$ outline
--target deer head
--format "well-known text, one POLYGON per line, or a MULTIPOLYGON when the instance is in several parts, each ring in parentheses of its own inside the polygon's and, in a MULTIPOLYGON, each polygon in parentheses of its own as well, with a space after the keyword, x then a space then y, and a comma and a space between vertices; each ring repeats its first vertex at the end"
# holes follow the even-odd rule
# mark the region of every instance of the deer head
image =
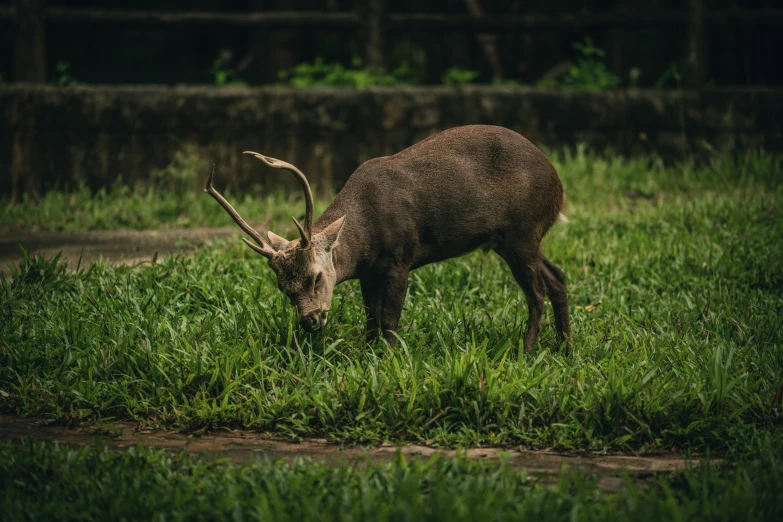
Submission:
POLYGON ((266 258, 276 275, 279 288, 296 308, 302 327, 309 332, 326 324, 334 287, 338 281, 332 252, 338 241, 346 217, 341 217, 316 234, 312 234, 313 198, 308 181, 301 171, 289 163, 253 152, 244 151, 271 167, 290 171, 300 181, 305 197, 306 209, 304 227, 294 217, 293 219, 301 237, 290 241, 269 231, 268 240, 247 224, 231 205, 212 185, 215 166, 213 165, 207 180, 205 189, 229 214, 242 230, 253 239, 254 243, 243 237, 244 242, 253 250, 266 258))

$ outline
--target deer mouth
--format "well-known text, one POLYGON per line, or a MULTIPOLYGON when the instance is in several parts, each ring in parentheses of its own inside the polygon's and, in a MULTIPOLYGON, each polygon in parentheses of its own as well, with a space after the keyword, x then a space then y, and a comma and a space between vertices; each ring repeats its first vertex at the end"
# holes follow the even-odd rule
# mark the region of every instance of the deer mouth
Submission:
POLYGON ((311 332, 325 326, 327 322, 327 317, 328 313, 325 311, 316 310, 305 315, 300 319, 300 326, 306 331, 311 332))

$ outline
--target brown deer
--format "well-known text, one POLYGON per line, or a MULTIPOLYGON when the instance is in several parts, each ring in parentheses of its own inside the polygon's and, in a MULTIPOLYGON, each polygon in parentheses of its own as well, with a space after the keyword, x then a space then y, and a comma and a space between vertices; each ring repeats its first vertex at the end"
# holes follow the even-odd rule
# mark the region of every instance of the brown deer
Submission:
POLYGON ((468 125, 440 132, 394 155, 372 159, 362 164, 350 177, 324 214, 313 224, 313 196, 305 175, 292 164, 247 151, 270 167, 291 171, 301 183, 306 203, 304 226, 294 219, 300 238, 290 241, 268 231, 268 240, 248 225, 212 186, 214 164, 204 190, 217 200, 255 244, 243 238, 248 246, 266 258, 277 276, 278 286, 296 308, 302 328, 311 332, 326 324, 334 287, 343 281, 359 278, 366 313, 368 342, 377 339, 379 329, 391 345, 400 319, 410 271, 427 264, 455 257, 487 245, 505 260, 526 297, 529 311, 524 347, 528 351, 536 344, 546 293, 553 304, 558 343, 569 349, 570 332, 565 275, 540 250, 541 239, 558 218, 565 219, 561 212, 565 199, 558 173, 542 151, 516 132, 498 126, 468 125))

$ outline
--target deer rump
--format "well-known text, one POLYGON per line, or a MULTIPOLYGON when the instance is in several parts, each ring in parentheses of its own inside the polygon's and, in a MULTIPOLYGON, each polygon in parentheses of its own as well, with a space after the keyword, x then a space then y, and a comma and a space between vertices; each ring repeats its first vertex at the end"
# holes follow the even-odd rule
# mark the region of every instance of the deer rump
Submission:
POLYGON ((541 240, 561 214, 565 199, 562 186, 554 167, 539 148, 514 131, 497 126, 469 125, 442 131, 394 155, 372 159, 362 164, 349 178, 341 191, 316 222, 312 223, 312 194, 305 176, 291 164, 250 152, 269 166, 289 170, 301 181, 306 203, 305 226, 295 221, 301 237, 291 242, 269 231, 267 240, 246 224, 212 186, 212 172, 205 188, 257 243, 245 242, 268 260, 278 279, 278 285, 298 310, 302 327, 310 331, 325 324, 335 284, 354 278, 360 281, 367 318, 367 340, 372 341, 380 334, 393 345, 411 270, 427 264, 462 255, 484 245, 498 253, 505 260, 527 299, 528 315, 525 350, 532 349, 537 337, 546 294, 553 305, 558 344, 569 349, 570 333, 565 274, 540 251, 541 240))

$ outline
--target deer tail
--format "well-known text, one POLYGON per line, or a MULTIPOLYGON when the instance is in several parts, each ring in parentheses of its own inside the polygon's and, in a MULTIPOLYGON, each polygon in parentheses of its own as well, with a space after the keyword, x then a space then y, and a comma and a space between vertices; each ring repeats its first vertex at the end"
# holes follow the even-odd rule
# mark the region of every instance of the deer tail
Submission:
MULTIPOLYGON (((559 212, 557 218, 557 220, 565 224, 567 224, 570 222, 568 218, 561 212, 559 212)), ((561 211, 565 205, 566 201, 566 197, 564 191, 562 194, 561 211)))

